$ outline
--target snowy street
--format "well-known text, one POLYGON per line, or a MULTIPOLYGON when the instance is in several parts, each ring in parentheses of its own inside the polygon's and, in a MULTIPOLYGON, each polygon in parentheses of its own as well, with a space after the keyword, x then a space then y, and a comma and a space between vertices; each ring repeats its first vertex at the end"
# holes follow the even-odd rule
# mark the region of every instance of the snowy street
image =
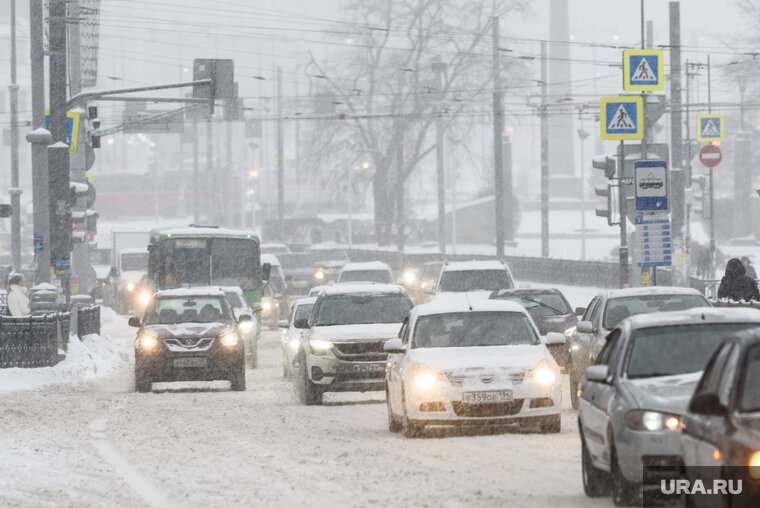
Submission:
MULTIPOLYGON (((135 330, 126 326, 126 317, 110 314, 102 333, 116 350, 109 373, 86 372, 93 379, 80 385, 0 392, 0 445, 4 451, 0 467, 0 506, 206 506, 255 505, 282 506, 300 503, 350 506, 404 504, 427 506, 610 506, 610 499, 591 500, 582 493, 580 449, 575 413, 569 409, 565 393, 562 433, 554 435, 508 431, 493 435, 458 434, 454 437, 432 437, 410 440, 387 430, 384 394, 327 394, 324 407, 302 407, 290 381, 282 378, 278 332, 265 331, 260 348, 260 368, 247 371, 247 392, 228 392, 226 383, 206 384, 155 385, 153 394, 135 394, 131 345, 135 330)), ((20 369, 5 372, 4 387, 8 378, 20 369)))

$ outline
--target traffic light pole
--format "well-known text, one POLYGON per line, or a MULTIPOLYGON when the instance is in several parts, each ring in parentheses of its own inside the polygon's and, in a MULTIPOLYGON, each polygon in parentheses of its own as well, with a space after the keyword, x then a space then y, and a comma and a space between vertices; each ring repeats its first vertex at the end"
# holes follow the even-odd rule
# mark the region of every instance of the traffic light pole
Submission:
POLYGON ((624 154, 624 141, 621 140, 619 145, 617 166, 618 170, 618 201, 620 217, 620 246, 619 251, 620 273, 620 288, 629 286, 628 262, 627 229, 626 199, 623 190, 623 171, 625 155, 624 154))

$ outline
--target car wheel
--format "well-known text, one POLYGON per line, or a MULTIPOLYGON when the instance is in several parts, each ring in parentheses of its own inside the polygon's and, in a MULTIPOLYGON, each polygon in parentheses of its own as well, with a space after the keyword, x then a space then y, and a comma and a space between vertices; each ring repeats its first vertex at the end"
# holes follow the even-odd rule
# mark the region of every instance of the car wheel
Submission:
POLYGON ((635 483, 630 482, 626 479, 621 471, 613 442, 611 449, 610 459, 612 482, 612 495, 614 506, 629 506, 637 503, 638 494, 640 490, 635 483))
POLYGON ((402 423, 394 416, 392 411, 391 406, 389 391, 387 384, 386 385, 386 397, 387 409, 388 423, 389 431, 393 433, 401 432, 402 428, 402 423))
POLYGON ((151 391, 152 385, 152 380, 146 375, 136 371, 135 374, 135 391, 142 393, 151 391))
POLYGON ((299 364, 300 384, 299 382, 301 400, 303 404, 308 406, 313 405, 322 405, 323 401, 323 393, 320 386, 318 386, 309 379, 307 369, 304 352, 299 353, 299 364))
POLYGON ((588 497, 601 497, 609 494, 609 477, 607 473, 595 467, 592 461, 583 436, 581 436, 582 452, 582 476, 584 491, 588 497))
POLYGON ((402 424, 402 428, 405 438, 415 438, 420 436, 424 427, 424 425, 418 422, 409 419, 407 410, 407 406, 405 398, 405 392, 402 386, 402 405, 403 411, 402 424))
POLYGON ((231 391, 245 391, 246 389, 245 370, 244 366, 240 366, 244 368, 237 369, 231 372, 229 378, 231 386, 231 391))
POLYGON ((283 378, 287 378, 286 379, 290 377, 290 371, 288 363, 288 359, 286 354, 283 350, 282 357, 282 368, 283 378))
POLYGON ((579 401, 578 392, 580 385, 580 378, 575 377, 571 370, 569 376, 569 381, 570 399, 572 407, 575 411, 579 409, 579 401))
POLYGON ((541 433, 559 433, 561 430, 561 414, 544 417, 540 424, 541 433))

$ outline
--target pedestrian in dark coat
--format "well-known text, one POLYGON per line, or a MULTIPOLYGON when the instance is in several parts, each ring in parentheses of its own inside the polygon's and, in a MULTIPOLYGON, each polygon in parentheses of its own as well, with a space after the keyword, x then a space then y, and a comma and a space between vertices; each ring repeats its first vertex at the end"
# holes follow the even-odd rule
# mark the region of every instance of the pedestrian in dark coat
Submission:
POLYGON ((726 267, 725 274, 721 281, 718 292, 718 298, 727 298, 733 300, 744 300, 748 301, 753 300, 760 300, 760 293, 756 281, 746 275, 745 268, 740 259, 736 258, 732 258, 728 262, 726 267))

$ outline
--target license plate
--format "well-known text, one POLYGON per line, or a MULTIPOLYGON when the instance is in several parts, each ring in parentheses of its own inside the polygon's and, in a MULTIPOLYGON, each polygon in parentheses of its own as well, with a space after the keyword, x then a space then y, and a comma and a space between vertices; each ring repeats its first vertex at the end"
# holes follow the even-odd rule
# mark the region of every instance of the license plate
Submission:
POLYGON ((496 403, 511 402, 513 399, 513 395, 512 391, 507 390, 503 391, 472 392, 463 392, 463 403, 496 403))
POLYGON ((178 358, 173 360, 174 367, 183 368, 203 368, 207 366, 207 360, 204 358, 178 358))
POLYGON ((385 371, 385 364, 376 365, 378 364, 360 364, 358 365, 353 365, 353 371, 359 373, 376 373, 385 371))

